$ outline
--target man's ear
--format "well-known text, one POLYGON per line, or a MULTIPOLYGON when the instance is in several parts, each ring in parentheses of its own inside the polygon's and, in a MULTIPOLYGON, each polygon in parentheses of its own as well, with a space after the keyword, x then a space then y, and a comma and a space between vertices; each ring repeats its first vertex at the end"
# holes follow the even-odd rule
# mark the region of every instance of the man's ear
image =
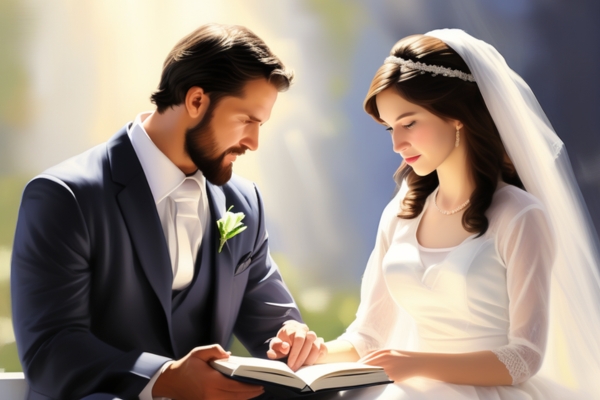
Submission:
POLYGON ((202 88, 195 86, 188 90, 185 99, 185 106, 190 118, 195 119, 203 117, 205 113, 208 108, 210 101, 209 97, 202 88))

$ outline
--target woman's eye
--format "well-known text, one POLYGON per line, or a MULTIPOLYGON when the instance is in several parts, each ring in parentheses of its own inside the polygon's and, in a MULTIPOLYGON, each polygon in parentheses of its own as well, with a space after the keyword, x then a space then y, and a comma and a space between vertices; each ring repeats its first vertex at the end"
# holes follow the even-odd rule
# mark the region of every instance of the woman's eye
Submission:
POLYGON ((406 128, 411 128, 413 125, 414 127, 415 121, 411 122, 410 124, 404 125, 402 125, 406 128))
POLYGON ((391 127, 387 127, 386 130, 387 131, 391 133, 393 132, 393 128, 391 127))

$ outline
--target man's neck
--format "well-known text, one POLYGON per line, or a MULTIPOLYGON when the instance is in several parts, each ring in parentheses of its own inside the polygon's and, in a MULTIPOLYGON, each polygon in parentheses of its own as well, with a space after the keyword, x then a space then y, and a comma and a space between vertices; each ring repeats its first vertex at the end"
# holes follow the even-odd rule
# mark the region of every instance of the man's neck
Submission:
POLYGON ((193 163, 185 149, 185 137, 187 130, 187 121, 184 114, 185 110, 181 107, 174 106, 160 114, 156 111, 146 117, 142 122, 144 129, 150 138, 160 151, 168 157, 183 173, 187 175, 193 174, 197 169, 196 165, 193 163))

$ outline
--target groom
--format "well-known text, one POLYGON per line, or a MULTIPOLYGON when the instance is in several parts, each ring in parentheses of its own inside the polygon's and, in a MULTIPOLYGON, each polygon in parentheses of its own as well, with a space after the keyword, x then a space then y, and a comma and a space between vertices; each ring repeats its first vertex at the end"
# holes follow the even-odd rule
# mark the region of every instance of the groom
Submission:
POLYGON ((261 387, 229 380, 208 366, 211 359, 227 357, 226 349, 234 333, 255 357, 288 358, 287 363, 294 369, 305 363, 312 363, 324 349, 322 341, 301 322, 300 314, 270 255, 261 197, 255 185, 232 174, 232 163, 247 150, 257 150, 260 126, 268 120, 278 92, 288 89, 292 76, 261 39, 242 26, 205 25, 183 38, 167 56, 158 90, 151 97, 157 111, 141 114, 108 141, 52 168, 32 180, 25 189, 18 218, 12 261, 11 285, 14 326, 20 357, 30 388, 29 399, 76 399, 99 392, 122 398, 252 398, 263 392, 261 387), (243 217, 244 230, 233 236, 220 232, 216 221, 231 216, 228 211, 243 217))

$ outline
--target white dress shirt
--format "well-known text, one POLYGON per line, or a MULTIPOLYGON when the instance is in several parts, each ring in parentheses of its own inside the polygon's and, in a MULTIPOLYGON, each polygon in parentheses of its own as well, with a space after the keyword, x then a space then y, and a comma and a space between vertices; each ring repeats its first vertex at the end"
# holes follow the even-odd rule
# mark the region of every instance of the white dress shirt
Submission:
POLYGON ((206 179, 199 170, 187 177, 169 158, 160 151, 147 134, 142 123, 151 113, 143 113, 138 115, 129 130, 128 134, 150 187, 168 246, 174 275, 173 290, 180 290, 186 287, 191 281, 193 274, 182 280, 178 278, 177 253, 177 242, 175 232, 175 200, 172 196, 187 178, 196 181, 200 188, 200 197, 198 207, 198 215, 201 229, 191 232, 190 237, 193 251, 194 263, 208 216, 208 201, 206 195, 206 179))
MULTIPOLYGON (((208 217, 208 202, 206 194, 206 179, 199 170, 188 177, 164 154, 158 148, 152 141, 143 127, 143 122, 151 113, 140 113, 130 128, 128 134, 136 154, 140 162, 153 196, 162 227, 168 246, 174 278, 172 288, 177 291, 189 285, 193 277, 193 264, 191 272, 188 268, 179 268, 178 263, 178 247, 175 223, 177 190, 187 178, 193 180, 199 185, 198 219, 199 229, 192 229, 189 233, 190 246, 192 250, 193 263, 195 263, 198 250, 208 217)), ((158 377, 172 362, 167 362, 152 378, 140 394, 140 400, 151 400, 153 386, 158 377)))

